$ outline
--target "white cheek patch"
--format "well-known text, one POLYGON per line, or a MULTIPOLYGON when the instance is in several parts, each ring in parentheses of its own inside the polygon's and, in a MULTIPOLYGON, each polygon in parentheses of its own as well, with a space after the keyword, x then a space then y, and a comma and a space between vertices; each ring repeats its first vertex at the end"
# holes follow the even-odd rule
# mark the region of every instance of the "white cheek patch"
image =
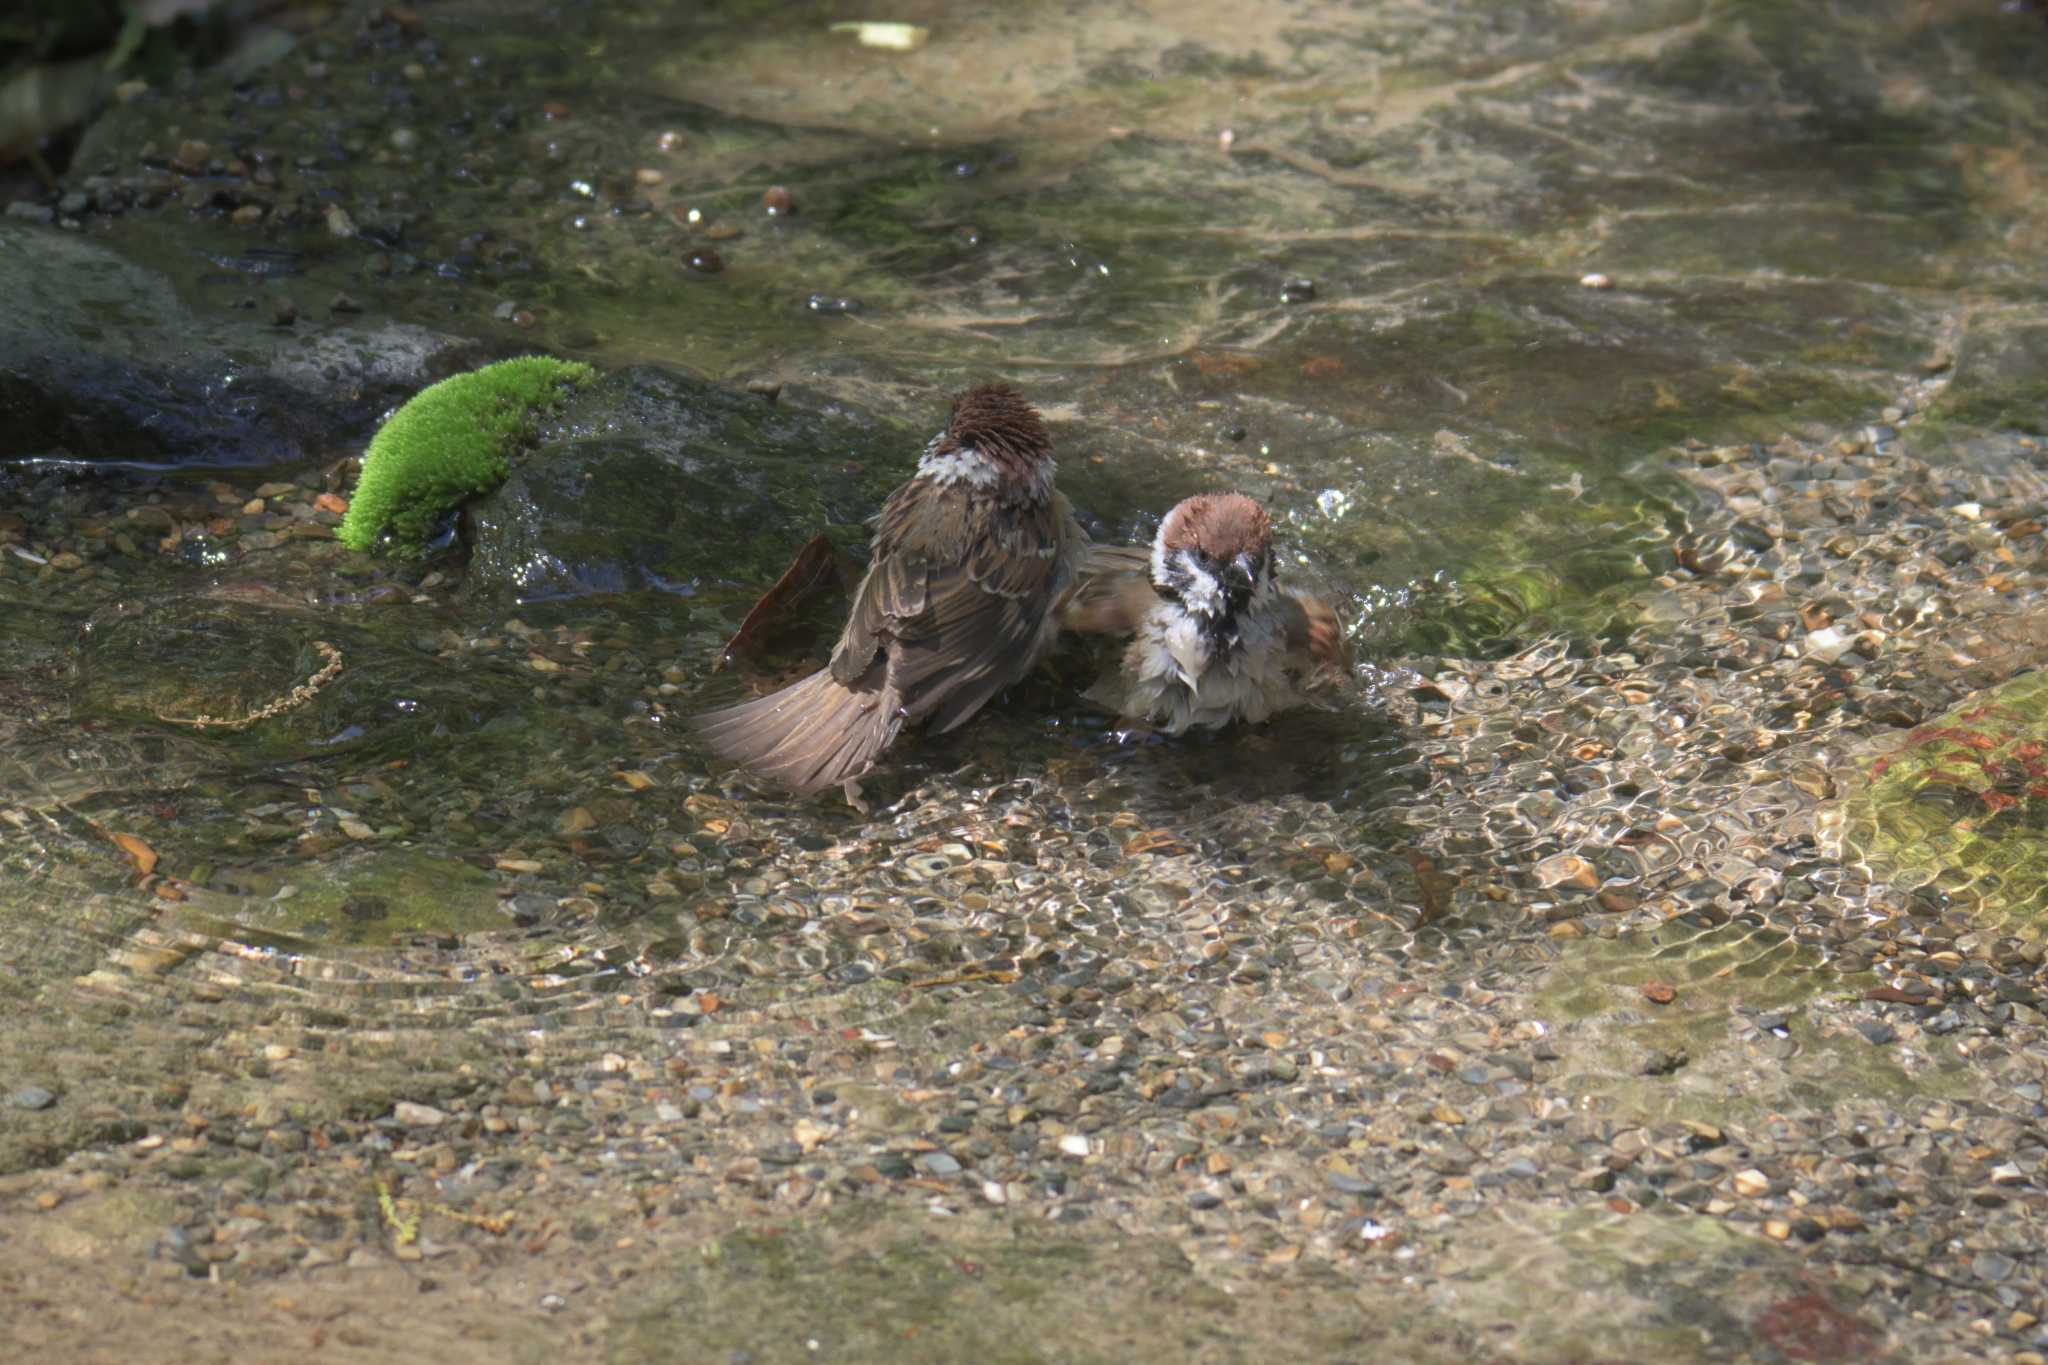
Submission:
POLYGON ((1191 551, 1182 550, 1176 556, 1176 563, 1185 575, 1185 580, 1178 590, 1185 608, 1204 617, 1216 618, 1225 612, 1225 598, 1221 585, 1199 563, 1191 551))

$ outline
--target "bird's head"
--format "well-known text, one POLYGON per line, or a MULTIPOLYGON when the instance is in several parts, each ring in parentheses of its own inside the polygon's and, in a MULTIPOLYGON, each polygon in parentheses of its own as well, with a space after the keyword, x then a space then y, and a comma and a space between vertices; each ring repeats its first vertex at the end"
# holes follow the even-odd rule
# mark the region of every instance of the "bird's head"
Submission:
POLYGON ((1214 626, 1229 624, 1255 599, 1270 591, 1275 581, 1269 516, 1258 502, 1240 493, 1203 494, 1183 500, 1169 512, 1154 539, 1150 574, 1155 590, 1214 626))
POLYGON ((942 483, 966 483, 978 488, 1042 497, 1050 488, 1055 465, 1050 439, 1040 416, 1020 394, 1005 384, 986 384, 967 390, 955 399, 947 427, 930 441, 919 463, 919 474, 942 483))

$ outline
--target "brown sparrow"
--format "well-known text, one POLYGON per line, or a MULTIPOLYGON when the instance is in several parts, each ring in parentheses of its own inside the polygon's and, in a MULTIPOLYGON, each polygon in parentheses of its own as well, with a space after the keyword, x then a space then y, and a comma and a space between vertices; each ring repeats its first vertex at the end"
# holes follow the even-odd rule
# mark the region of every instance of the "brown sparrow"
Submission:
POLYGON ((959 727, 1000 691, 1030 673, 1057 635, 1056 605, 1068 589, 1088 539, 1065 498, 1053 489, 1054 462, 1048 435, 1038 414, 1010 387, 991 383, 958 396, 946 428, 926 446, 914 476, 891 494, 878 517, 870 565, 856 590, 853 610, 826 668, 771 695, 702 715, 693 724, 714 752, 804 793, 852 783, 869 771, 906 723, 927 722, 939 733, 959 727))
POLYGON ((1127 720, 1176 735, 1194 727, 1220 727, 1235 720, 1255 722, 1305 700, 1315 688, 1348 676, 1349 661, 1341 626, 1329 605, 1308 594, 1277 585, 1268 514, 1256 501, 1239 493, 1188 497, 1167 513, 1150 548, 1089 546, 1078 583, 1061 608, 1061 625, 1069 631, 1133 635, 1118 664, 1087 695, 1127 720))

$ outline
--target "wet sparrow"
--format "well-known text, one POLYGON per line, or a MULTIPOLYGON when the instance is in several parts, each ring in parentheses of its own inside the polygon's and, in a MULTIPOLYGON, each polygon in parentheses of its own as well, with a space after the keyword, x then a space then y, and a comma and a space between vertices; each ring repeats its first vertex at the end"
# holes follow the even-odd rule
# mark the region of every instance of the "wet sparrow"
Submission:
POLYGON ((1256 501, 1239 493, 1192 496, 1176 505, 1162 522, 1149 552, 1140 547, 1089 546, 1076 586, 1061 606, 1061 626, 1079 632, 1133 635, 1117 666, 1087 694, 1127 720, 1176 735, 1192 727, 1220 727, 1235 720, 1256 722, 1307 699, 1308 693, 1349 676, 1349 658, 1340 624, 1328 603, 1276 583, 1269 517, 1256 501))
POLYGON ((870 565, 856 590, 853 611, 826 668, 771 695, 705 714, 693 723, 713 752, 805 793, 858 780, 908 723, 926 722, 939 733, 955 728, 1034 667, 1057 634, 1056 605, 1068 589, 1088 539, 1053 484, 1055 463, 1041 418, 1013 389, 991 383, 958 396, 946 428, 927 445, 913 478, 892 493, 878 516, 870 565))

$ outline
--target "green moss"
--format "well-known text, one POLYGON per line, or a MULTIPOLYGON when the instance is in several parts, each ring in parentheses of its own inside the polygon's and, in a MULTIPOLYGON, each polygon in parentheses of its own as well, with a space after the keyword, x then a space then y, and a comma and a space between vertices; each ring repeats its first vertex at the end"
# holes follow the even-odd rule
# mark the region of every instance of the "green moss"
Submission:
POLYGON ((413 397, 382 426, 366 450, 361 477, 337 538, 354 550, 368 552, 388 527, 398 553, 418 554, 436 519, 460 500, 490 490, 507 473, 506 448, 531 432, 534 413, 559 401, 569 387, 593 378, 591 366, 542 356, 526 356, 499 362, 436 383, 413 397))

